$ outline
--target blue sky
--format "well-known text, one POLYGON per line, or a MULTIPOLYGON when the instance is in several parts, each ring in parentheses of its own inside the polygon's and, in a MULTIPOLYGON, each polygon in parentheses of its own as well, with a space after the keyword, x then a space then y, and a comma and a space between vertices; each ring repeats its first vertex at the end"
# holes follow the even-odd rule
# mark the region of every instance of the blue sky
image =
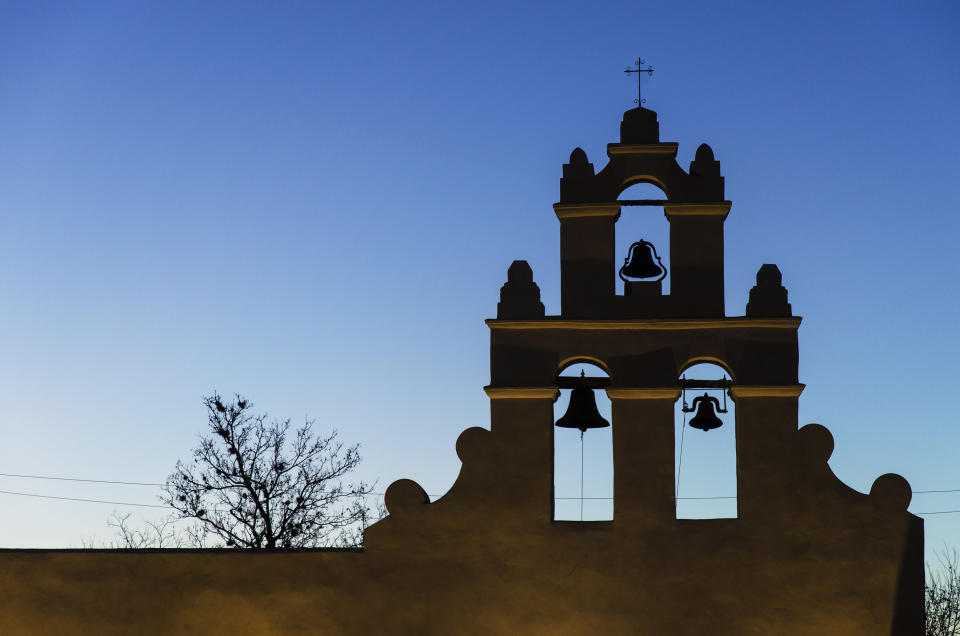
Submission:
MULTIPOLYGON (((640 54, 657 69, 644 94, 660 118, 662 140, 679 142, 681 166, 707 141, 720 161, 733 208, 726 225, 727 315, 741 315, 758 266, 777 262, 801 325, 801 421, 827 425, 837 441, 831 464, 839 476, 861 492, 886 471, 904 474, 915 490, 960 489, 960 427, 952 420, 960 295, 956 259, 960 125, 957 121, 960 8, 948 1, 903 3, 551 3, 550 8, 512 3, 111 3, 1 2, 0 11, 0 472, 161 483, 204 428, 203 394, 240 392, 277 417, 310 418, 363 446, 362 476, 383 486, 408 476, 436 495, 445 492, 460 469, 453 445, 463 428, 488 425, 488 330, 508 264, 519 257, 530 261, 549 313, 559 312, 558 224, 553 212, 562 164, 577 145, 599 166, 636 89, 621 71, 640 54)), ((0 495, 5 511, 0 540, 4 547, 63 547, 110 535, 104 521, 115 506, 0 495)), ((156 489, 0 478, 0 490, 155 504, 156 489)), ((927 546, 960 543, 960 514, 927 516, 927 546)), ((914 511, 960 510, 959 493, 915 495, 914 511)), ((689 467, 691 483, 709 483, 711 466, 689 467)), ((621 227, 645 233, 647 220, 629 219, 621 227)), ((660 216, 648 220, 653 234, 666 228, 660 216)))

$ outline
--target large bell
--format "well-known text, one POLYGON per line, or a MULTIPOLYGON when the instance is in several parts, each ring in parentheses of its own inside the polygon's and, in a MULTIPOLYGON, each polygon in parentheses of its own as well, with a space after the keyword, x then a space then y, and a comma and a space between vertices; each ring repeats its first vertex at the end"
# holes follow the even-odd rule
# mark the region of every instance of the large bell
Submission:
POLYGON ((602 417, 598 411, 593 390, 586 386, 577 386, 572 390, 567 411, 556 423, 558 427, 578 429, 583 433, 588 429, 601 428, 610 426, 609 422, 602 417))
POLYGON ((633 243, 628 251, 628 256, 625 260, 624 264, 619 271, 620 278, 626 282, 630 279, 644 279, 657 278, 661 281, 666 275, 666 270, 652 243, 642 239, 633 243))
MULTIPOLYGON (((721 427, 723 422, 716 414, 715 409, 719 409, 720 405, 718 399, 705 393, 704 395, 694 398, 691 410, 697 409, 696 415, 689 421, 689 426, 705 431, 721 427)), ((721 408, 721 412, 725 412, 721 408)))

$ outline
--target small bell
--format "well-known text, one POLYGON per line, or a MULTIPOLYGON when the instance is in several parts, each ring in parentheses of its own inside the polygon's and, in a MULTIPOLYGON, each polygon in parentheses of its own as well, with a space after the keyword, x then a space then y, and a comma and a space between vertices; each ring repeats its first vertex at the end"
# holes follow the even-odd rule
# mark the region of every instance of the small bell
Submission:
POLYGON ((628 256, 625 260, 624 264, 619 271, 620 278, 626 282, 631 282, 631 279, 648 279, 660 277, 656 280, 662 280, 666 275, 666 270, 652 243, 642 239, 631 245, 628 251, 628 256))
MULTIPOLYGON (((609 422, 602 417, 598 412, 593 389, 582 385, 573 388, 566 413, 556 421, 556 427, 579 429, 583 433, 588 429, 601 428, 610 426, 609 422)), ((584 377, 583 371, 580 378, 584 377)))
POLYGON ((697 411, 689 423, 691 427, 706 431, 721 427, 723 422, 716 414, 715 410, 723 413, 728 412, 720 407, 719 400, 705 393, 703 396, 699 396, 693 399, 692 407, 683 409, 684 412, 688 412, 697 411))

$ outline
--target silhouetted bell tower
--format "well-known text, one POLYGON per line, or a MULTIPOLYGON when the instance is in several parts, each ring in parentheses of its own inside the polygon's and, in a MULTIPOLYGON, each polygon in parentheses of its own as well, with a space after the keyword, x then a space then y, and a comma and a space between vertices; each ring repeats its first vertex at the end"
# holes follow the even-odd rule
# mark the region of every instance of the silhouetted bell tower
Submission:
POLYGON ((731 208, 714 151, 701 144, 687 170, 676 163, 678 144, 661 141, 656 113, 641 106, 624 113, 618 142, 607 145, 607 164, 598 172, 582 149, 574 149, 560 179, 560 200, 552 206, 560 225, 561 302, 558 314, 548 315, 531 267, 521 259, 510 264, 490 328, 490 426, 465 429, 455 447, 463 466, 453 487, 435 503, 415 481, 397 480, 386 489, 388 517, 366 530, 365 551, 389 564, 369 572, 394 572, 388 598, 399 594, 408 608, 421 604, 425 591, 455 599, 447 633, 457 633, 461 617, 472 625, 489 616, 503 633, 568 632, 703 634, 918 634, 923 608, 923 521, 907 512, 912 490, 898 474, 879 475, 866 495, 837 480, 828 463, 834 442, 829 430, 814 423, 799 428, 798 327, 779 268, 769 263, 759 267, 754 288, 741 290, 743 314, 727 316, 724 305, 724 223, 731 208), (736 440, 736 518, 678 519, 675 463, 677 402, 691 381, 684 371, 705 361, 722 367, 730 379, 696 386, 724 390, 721 402, 705 394, 695 399, 689 425, 708 437, 731 399, 736 440), (610 400, 613 477, 613 519, 590 521, 563 520, 554 515, 554 425, 587 431, 608 426, 591 398, 602 389, 610 400), (669 257, 641 236, 620 237, 629 254, 625 264, 615 262, 615 226, 621 214, 657 214, 660 206, 669 224, 669 257), (663 200, 621 200, 622 191, 636 183, 651 183, 664 192, 663 200), (579 362, 601 367, 607 377, 567 377, 560 373, 579 362), (562 388, 573 390, 567 414, 555 422, 554 404, 562 388), (660 282, 670 275, 670 294, 664 294, 660 282))
POLYGON ((608 163, 598 174, 581 149, 575 149, 564 166, 560 189, 560 201, 553 206, 561 225, 562 317, 629 318, 674 316, 719 317, 724 315, 723 225, 732 204, 724 199, 724 181, 712 151, 706 144, 700 145, 687 173, 676 162, 678 143, 660 142, 656 112, 640 107, 625 112, 620 128, 620 142, 607 145, 608 163), (670 226, 671 294, 662 296, 659 282, 627 285, 628 295, 616 295, 614 227, 625 203, 617 200, 623 191, 638 183, 650 183, 661 189, 667 197, 663 202, 636 202, 661 205, 670 226))
POLYGON ((560 200, 552 206, 560 224, 561 314, 546 316, 530 266, 522 260, 511 264, 491 330, 491 383, 486 389, 493 401, 492 430, 507 426, 517 436, 512 454, 529 442, 527 467, 540 466, 528 480, 542 485, 540 490, 528 491, 545 513, 552 500, 552 403, 558 394, 560 372, 571 364, 590 361, 609 373, 607 393, 612 402, 614 473, 614 524, 635 520, 645 525, 675 522, 674 461, 674 405, 680 394, 684 369, 702 361, 721 365, 731 377, 730 396, 736 400, 738 507, 742 516, 767 507, 785 485, 776 463, 790 461, 790 441, 797 432, 797 399, 804 387, 798 381, 797 317, 793 317, 776 265, 762 266, 745 315, 727 318, 724 309, 724 223, 732 204, 724 198, 724 179, 710 146, 701 144, 687 172, 677 162, 678 143, 661 141, 657 114, 641 106, 623 114, 619 142, 607 145, 608 162, 598 173, 582 149, 575 148, 561 171, 560 200), (661 206, 669 225, 669 262, 664 264, 651 243, 635 241, 630 268, 615 262, 615 226, 622 213, 655 214, 651 206, 661 206), (637 183, 651 183, 664 192, 664 200, 617 200, 624 190, 637 183), (670 294, 664 294, 660 283, 668 267, 671 275, 670 294), (618 273, 624 280, 623 293, 617 293, 618 273), (640 280, 629 280, 623 272, 639 274, 640 280))

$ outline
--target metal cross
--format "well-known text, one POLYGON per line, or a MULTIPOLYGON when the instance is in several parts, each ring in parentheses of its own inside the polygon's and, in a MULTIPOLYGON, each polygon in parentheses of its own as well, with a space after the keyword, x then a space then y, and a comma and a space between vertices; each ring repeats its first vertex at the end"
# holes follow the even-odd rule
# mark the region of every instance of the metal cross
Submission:
POLYGON ((645 101, 641 95, 641 73, 647 73, 649 78, 655 70, 652 67, 648 65, 646 69, 641 67, 646 63, 642 58, 639 58, 635 63, 638 68, 634 69, 625 69, 625 74, 637 73, 638 77, 638 98, 634 101, 641 107, 645 101))

